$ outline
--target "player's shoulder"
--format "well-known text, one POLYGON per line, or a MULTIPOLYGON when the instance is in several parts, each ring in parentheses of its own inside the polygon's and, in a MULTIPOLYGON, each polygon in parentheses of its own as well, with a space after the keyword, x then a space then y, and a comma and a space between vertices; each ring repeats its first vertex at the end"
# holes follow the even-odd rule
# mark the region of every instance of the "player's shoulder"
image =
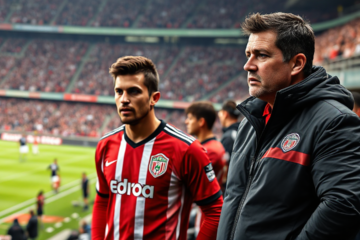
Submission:
POLYGON ((120 126, 120 127, 113 130, 107 133, 102 137, 100 138, 100 142, 101 141, 111 136, 124 131, 125 127, 125 125, 124 125, 120 126))
POLYGON ((167 123, 166 124, 163 130, 174 142, 175 143, 182 143, 189 146, 196 140, 195 138, 185 133, 181 130, 167 123))

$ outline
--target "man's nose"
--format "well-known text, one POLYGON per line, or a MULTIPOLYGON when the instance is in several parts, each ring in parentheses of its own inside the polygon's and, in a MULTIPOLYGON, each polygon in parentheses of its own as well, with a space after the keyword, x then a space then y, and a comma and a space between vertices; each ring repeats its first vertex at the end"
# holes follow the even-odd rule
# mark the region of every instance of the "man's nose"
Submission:
POLYGON ((123 103, 129 103, 130 102, 128 97, 128 93, 127 95, 126 91, 124 91, 120 98, 120 102, 123 103))
POLYGON ((253 58, 255 57, 249 57, 243 68, 244 68, 245 71, 256 71, 257 69, 257 67, 253 58))

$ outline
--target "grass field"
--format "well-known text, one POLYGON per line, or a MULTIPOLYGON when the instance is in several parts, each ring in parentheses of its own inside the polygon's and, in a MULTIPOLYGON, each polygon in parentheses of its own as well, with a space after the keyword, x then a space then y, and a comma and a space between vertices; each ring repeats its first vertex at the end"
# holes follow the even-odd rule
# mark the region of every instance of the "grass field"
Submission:
POLYGON ((83 211, 81 206, 73 206, 74 202, 82 203, 82 197, 80 188, 81 178, 81 173, 86 172, 90 181, 90 202, 93 202, 95 194, 95 183, 96 177, 95 170, 94 155, 95 149, 88 147, 61 146, 39 145, 39 155, 33 155, 30 151, 25 162, 20 162, 19 157, 18 142, 10 142, 0 141, 0 235, 4 235, 11 224, 6 222, 11 217, 17 216, 22 213, 28 213, 29 209, 35 209, 35 198, 40 190, 45 191, 45 201, 44 212, 45 216, 50 216, 59 217, 54 222, 44 223, 44 228, 40 230, 39 240, 48 239, 52 236, 66 229, 78 229, 80 219, 91 214, 92 210, 92 206, 88 211, 83 211), (60 168, 61 186, 58 194, 53 193, 50 186, 50 172, 47 168, 53 161, 54 157, 58 159, 58 164, 60 168))

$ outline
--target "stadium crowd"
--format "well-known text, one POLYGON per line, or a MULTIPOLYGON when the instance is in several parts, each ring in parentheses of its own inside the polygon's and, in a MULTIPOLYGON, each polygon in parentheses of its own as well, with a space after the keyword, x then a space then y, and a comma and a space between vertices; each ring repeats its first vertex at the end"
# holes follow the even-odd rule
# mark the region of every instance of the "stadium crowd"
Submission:
POLYGON ((88 59, 72 92, 77 93, 96 95, 113 95, 114 92, 112 83, 112 79, 109 73, 109 68, 120 56, 133 55, 138 55, 147 56, 153 60, 157 64, 160 76, 164 73, 178 53, 180 49, 176 47, 143 46, 139 45, 131 45, 109 44, 97 44, 93 49, 88 59))
POLYGON ((36 130, 43 134, 49 134, 61 136, 78 136, 101 137, 101 132, 100 131, 106 117, 113 113, 115 107, 106 105, 107 106, 81 103, 58 102, 40 101, 36 100, 14 99, 1 98, 0 105, 0 109, 3 114, 0 117, 0 129, 4 130, 25 131, 29 132, 36 130))
POLYGON ((360 18, 357 18, 343 25, 327 30, 316 38, 315 47, 314 64, 320 64, 324 61, 327 61, 335 59, 339 57, 343 58, 347 58, 360 54, 360 18))
POLYGON ((9 0, 11 1, 4 1, 1 4, 1 9, 5 8, 9 9, 7 13, 11 13, 10 9, 14 10, 10 18, 10 23, 18 23, 38 25, 46 25, 50 24, 52 19, 56 16, 57 10, 58 12, 62 1, 50 0, 30 0, 32 1, 25 0, 21 0, 15 1, 9 0))
MULTIPOLYGON (((48 25, 53 24, 60 25, 118 27, 159 28, 239 28, 241 20, 245 17, 248 12, 269 12, 285 10, 285 5, 283 0, 272 0, 266 3, 259 0, 248 2, 250 1, 223 0, 221 1, 211 0, 205 0, 193 2, 189 0, 182 1, 178 0, 173 1, 159 0, 148 1, 147 4, 139 0, 130 1, 120 0, 112 0, 102 1, 88 0, 70 1, 64 0, 60 1, 52 0, 1 0, 0 19, 0 23, 6 22, 39 25, 48 25)), ((327 13, 320 12, 312 9, 311 14, 305 13, 312 23, 326 20, 337 15, 336 11, 327 13)), ((302 11, 297 13, 302 15, 302 11)))
MULTIPOLYGON (((37 39, 32 41, 22 58, 18 60, 14 67, 10 71, 8 77, 1 82, 0 87, 2 89, 13 89, 29 91, 56 92, 64 92, 77 68, 80 61, 87 49, 88 43, 86 42, 60 41, 54 41, 37 39)), ((9 47, 10 51, 13 48, 9 47)))

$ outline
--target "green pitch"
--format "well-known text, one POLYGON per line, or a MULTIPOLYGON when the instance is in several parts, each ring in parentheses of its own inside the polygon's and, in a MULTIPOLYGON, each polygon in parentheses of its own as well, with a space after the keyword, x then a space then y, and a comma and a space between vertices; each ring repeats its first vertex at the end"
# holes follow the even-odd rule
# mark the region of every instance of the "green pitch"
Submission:
POLYGON ((24 213, 28 213, 29 209, 35 209, 35 198, 40 190, 45 191, 45 197, 44 216, 60 217, 56 222, 44 223, 44 227, 39 232, 39 240, 48 239, 65 229, 70 229, 77 230, 79 227, 79 220, 84 217, 91 215, 92 209, 91 203, 88 211, 82 211, 82 196, 80 188, 81 178, 82 172, 86 172, 90 181, 90 195, 89 202, 92 203, 95 195, 95 184, 96 178, 94 157, 95 149, 87 147, 61 146, 39 145, 39 154, 34 156, 31 152, 31 146, 25 162, 19 162, 19 147, 17 142, 10 142, 0 141, 0 235, 4 235, 11 224, 4 222, 8 217, 24 213), (50 172, 47 168, 52 163, 54 158, 57 158, 60 169, 61 185, 60 190, 58 194, 53 193, 51 189, 50 172))

